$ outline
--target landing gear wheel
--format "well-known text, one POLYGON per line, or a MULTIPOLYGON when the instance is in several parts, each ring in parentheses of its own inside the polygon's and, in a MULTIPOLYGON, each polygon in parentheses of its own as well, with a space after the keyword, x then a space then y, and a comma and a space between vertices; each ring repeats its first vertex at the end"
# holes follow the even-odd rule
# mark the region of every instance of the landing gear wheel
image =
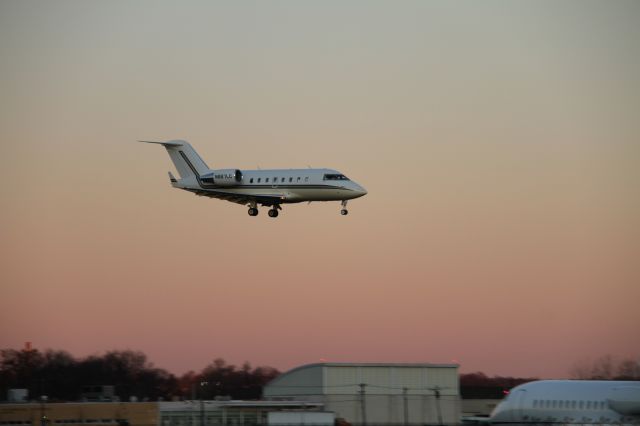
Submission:
POLYGON ((277 209, 275 208, 273 208, 268 211, 269 218, 270 217, 274 218, 278 216, 279 213, 277 209))
POLYGON ((260 211, 256 208, 252 207, 248 209, 248 212, 249 216, 257 216, 259 212, 260 211))
POLYGON ((348 200, 343 200, 341 203, 342 208, 340 212, 340 214, 344 216, 348 214, 347 206, 348 200))

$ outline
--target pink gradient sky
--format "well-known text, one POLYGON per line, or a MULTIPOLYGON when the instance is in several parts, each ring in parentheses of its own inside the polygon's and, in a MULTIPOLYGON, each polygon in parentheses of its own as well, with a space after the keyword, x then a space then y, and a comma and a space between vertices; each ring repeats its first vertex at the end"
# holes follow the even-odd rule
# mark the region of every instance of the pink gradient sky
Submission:
POLYGON ((143 350, 156 365, 177 373, 200 369, 216 357, 285 369, 323 359, 331 361, 460 362, 462 371, 483 371, 489 374, 564 377, 575 363, 605 355, 640 357, 640 43, 640 3, 636 2, 169 2, 4 2, 0 3, 0 139, 3 149, 0 164, 0 348, 19 348, 28 340, 38 348, 65 349, 78 356, 125 348, 143 350), (243 207, 171 189, 165 171, 174 169, 162 148, 134 142, 138 139, 188 139, 212 167, 262 168, 331 167, 342 171, 370 190, 368 196, 350 203, 350 216, 340 217, 338 203, 286 206, 280 218, 249 217, 243 207))

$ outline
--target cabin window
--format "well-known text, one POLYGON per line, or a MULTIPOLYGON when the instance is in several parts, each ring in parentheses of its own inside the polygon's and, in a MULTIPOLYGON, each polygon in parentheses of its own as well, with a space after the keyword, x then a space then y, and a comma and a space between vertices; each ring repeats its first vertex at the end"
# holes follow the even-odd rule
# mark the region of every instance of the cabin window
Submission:
POLYGON ((301 178, 299 177, 297 177, 297 182, 300 182, 301 178))
POLYGON ((254 182, 254 178, 251 178, 250 181, 250 183, 253 183, 254 182))
POLYGON ((283 176, 281 179, 281 183, 284 183, 285 182, 285 178, 283 176))
POLYGON ((305 178, 305 182, 308 182, 309 178, 308 176, 306 177, 305 178))
POLYGON ((257 182, 260 183, 261 182, 261 178, 258 178, 257 182))
POLYGON ((537 408, 538 400, 534 400, 533 403, 533 408, 537 408))
POLYGON ((584 408, 583 401, 579 401, 579 409, 582 410, 584 408))
POLYGON ((591 409, 591 401, 587 401, 586 404, 586 409, 589 409, 587 410, 591 409))
POLYGON ((273 180, 274 183, 277 183, 278 179, 277 177, 274 177, 273 180))
POLYGON ((269 182, 269 178, 266 178, 265 181, 267 184, 269 182))
POLYGON ((294 180, 293 179, 291 176, 289 179, 289 183, 290 183, 294 180))

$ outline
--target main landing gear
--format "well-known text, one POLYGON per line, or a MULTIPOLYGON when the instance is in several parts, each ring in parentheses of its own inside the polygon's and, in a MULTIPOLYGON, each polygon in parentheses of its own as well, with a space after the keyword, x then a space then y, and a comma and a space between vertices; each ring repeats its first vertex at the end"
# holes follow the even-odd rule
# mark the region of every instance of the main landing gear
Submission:
POLYGON ((257 216, 259 212, 258 208, 257 207, 257 203, 255 202, 251 202, 249 205, 249 207, 248 212, 249 216, 257 216))
POLYGON ((279 213, 278 210, 280 210, 282 208, 278 205, 274 205, 268 212, 269 217, 275 218, 278 217, 279 213))
MULTIPOLYGON (((278 217, 279 213, 279 210, 283 209, 279 205, 273 205, 268 211, 268 216, 274 218, 278 217)), ((257 204, 253 204, 249 206, 248 213, 249 216, 257 216, 259 212, 258 207, 257 209, 257 204)))
POLYGON ((346 208, 348 200, 343 200, 341 204, 342 206, 342 210, 341 208, 340 214, 344 216, 348 214, 348 210, 346 208))

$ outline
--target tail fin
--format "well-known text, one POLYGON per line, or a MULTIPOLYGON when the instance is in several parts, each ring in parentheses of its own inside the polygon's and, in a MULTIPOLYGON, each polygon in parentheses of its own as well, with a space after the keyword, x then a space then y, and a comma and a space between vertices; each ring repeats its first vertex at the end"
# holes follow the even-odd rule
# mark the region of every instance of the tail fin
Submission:
POLYGON ((199 176, 204 174, 210 170, 207 164, 202 159, 189 143, 183 140, 172 140, 167 142, 145 141, 140 141, 138 142, 154 143, 163 145, 166 149, 181 178, 197 175, 199 176))

